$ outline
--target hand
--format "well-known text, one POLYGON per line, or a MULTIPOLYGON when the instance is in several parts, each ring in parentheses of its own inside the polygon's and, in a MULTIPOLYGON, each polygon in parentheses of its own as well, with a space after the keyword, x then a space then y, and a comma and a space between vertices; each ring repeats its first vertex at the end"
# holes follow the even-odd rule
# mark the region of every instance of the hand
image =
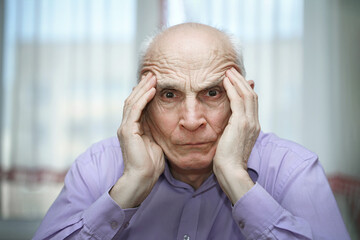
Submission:
POLYGON ((164 167, 164 158, 162 150, 153 140, 145 118, 142 114, 144 109, 154 96, 156 92, 155 87, 156 83, 156 79, 150 71, 146 76, 143 76, 139 84, 133 90, 129 97, 126 99, 123 111, 123 119, 120 127, 118 130, 118 136, 122 151, 124 163, 125 165, 124 174, 134 174, 148 178, 155 178, 157 179, 162 172, 164 167))
POLYGON ((124 208, 137 206, 144 200, 149 193, 163 171, 165 164, 164 155, 162 149, 153 140, 147 124, 146 119, 143 115, 143 111, 147 105, 155 95, 156 77, 150 72, 145 76, 143 76, 141 81, 133 90, 129 97, 126 99, 123 111, 123 119, 117 133, 119 139, 123 157, 124 165, 124 173, 109 193, 119 205, 124 208))
POLYGON ((230 106, 232 114, 226 127, 219 141, 213 163, 213 169, 221 186, 230 199, 234 203, 253 186, 253 184, 247 172, 247 162, 260 131, 260 126, 258 118, 258 101, 257 94, 252 90, 253 81, 247 82, 235 68, 226 71, 223 84, 230 102, 230 106))

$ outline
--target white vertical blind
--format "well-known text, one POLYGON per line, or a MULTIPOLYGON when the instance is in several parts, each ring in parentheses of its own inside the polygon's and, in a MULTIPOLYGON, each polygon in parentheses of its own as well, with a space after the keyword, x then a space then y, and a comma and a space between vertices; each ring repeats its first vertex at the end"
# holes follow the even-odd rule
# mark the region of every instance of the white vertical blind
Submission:
POLYGON ((75 158, 93 143, 107 137, 114 136, 121 121, 123 101, 136 83, 136 51, 135 47, 136 19, 136 1, 128 0, 6 0, 5 5, 4 69, 2 76, 4 81, 2 141, 1 179, 2 217, 42 217, 60 189, 64 174, 75 158))
POLYGON ((5 83, 5 106, 4 139, 5 149, 3 157, 2 167, 23 166, 29 167, 40 166, 66 170, 76 156, 92 143, 104 137, 116 135, 116 127, 120 124, 123 100, 135 82, 135 62, 136 52, 134 45, 136 27, 135 2, 130 0, 120 2, 112 0, 101 1, 97 0, 87 1, 56 0, 52 1, 40 0, 17 0, 6 1, 5 52, 5 66, 3 75, 5 83))

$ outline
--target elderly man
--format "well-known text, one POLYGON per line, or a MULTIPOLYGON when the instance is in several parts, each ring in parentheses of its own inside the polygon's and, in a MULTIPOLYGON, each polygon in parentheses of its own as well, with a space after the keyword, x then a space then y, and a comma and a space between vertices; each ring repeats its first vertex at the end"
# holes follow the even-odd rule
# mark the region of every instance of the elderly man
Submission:
POLYGON ((296 144, 279 138, 272 134, 265 134, 260 131, 257 100, 253 81, 246 81, 241 54, 237 49, 230 37, 218 30, 202 24, 188 23, 168 28, 150 41, 143 57, 140 69, 140 81, 125 102, 122 122, 118 132, 118 138, 109 139, 96 144, 79 157, 66 176, 64 188, 46 216, 34 239, 88 239, 285 239, 349 239, 334 198, 315 154, 296 144))

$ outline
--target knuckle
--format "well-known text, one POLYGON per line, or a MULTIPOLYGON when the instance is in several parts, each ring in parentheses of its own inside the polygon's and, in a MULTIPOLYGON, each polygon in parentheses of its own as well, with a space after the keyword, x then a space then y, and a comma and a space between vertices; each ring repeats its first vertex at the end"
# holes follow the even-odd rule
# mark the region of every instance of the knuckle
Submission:
POLYGON ((249 124, 249 128, 253 130, 256 130, 256 123, 254 121, 250 121, 249 124))
POLYGON ((127 130, 128 128, 123 125, 121 125, 118 130, 117 132, 119 137, 120 135, 122 137, 127 135, 127 130))
POLYGON ((244 99, 247 100, 252 100, 253 98, 253 96, 251 94, 247 93, 245 94, 244 95, 244 99))
POLYGON ((257 124, 256 132, 257 130, 258 134, 261 130, 261 128, 260 124, 257 124))
POLYGON ((131 101, 128 97, 124 102, 124 108, 128 107, 130 105, 131 101))
POLYGON ((249 127, 249 123, 247 119, 244 118, 241 122, 240 120, 240 125, 242 129, 245 129, 249 127))
POLYGON ((133 110, 131 111, 136 111, 140 109, 140 107, 139 103, 134 103, 131 108, 133 110))
POLYGON ((253 130, 254 135, 258 136, 258 135, 260 132, 260 126, 257 122, 256 124, 255 122, 253 130))
POLYGON ((247 100, 255 102, 257 99, 257 95, 254 93, 250 92, 247 96, 247 100))

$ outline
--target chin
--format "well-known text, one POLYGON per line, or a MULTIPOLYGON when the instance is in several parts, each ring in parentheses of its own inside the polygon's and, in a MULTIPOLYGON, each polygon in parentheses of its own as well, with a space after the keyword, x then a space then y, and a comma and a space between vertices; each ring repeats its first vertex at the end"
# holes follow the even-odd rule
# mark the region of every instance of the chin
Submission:
POLYGON ((179 170, 188 171, 199 171, 203 170, 207 171, 212 170, 212 164, 215 151, 211 152, 205 153, 207 154, 196 152, 198 153, 188 153, 184 155, 178 156, 172 156, 172 154, 167 155, 168 160, 171 166, 175 167, 179 170))

